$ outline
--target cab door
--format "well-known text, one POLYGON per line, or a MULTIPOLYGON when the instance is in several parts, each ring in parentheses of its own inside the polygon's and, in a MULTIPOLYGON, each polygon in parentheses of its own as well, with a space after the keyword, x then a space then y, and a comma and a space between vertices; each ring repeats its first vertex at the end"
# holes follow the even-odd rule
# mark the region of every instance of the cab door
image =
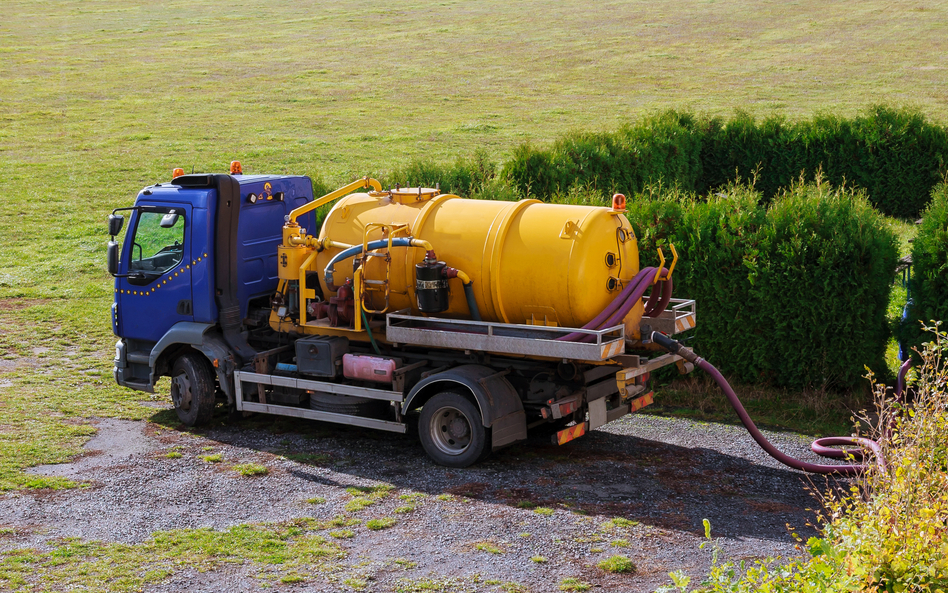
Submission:
MULTIPOLYGON (((133 217, 130 230, 124 243, 121 268, 125 276, 117 278, 116 284, 118 309, 116 317, 120 326, 121 336, 127 339, 155 343, 177 322, 193 321, 191 278, 192 259, 190 233, 191 208, 188 204, 142 207, 133 217)), ((148 344, 140 344, 136 349, 145 348, 148 344)))

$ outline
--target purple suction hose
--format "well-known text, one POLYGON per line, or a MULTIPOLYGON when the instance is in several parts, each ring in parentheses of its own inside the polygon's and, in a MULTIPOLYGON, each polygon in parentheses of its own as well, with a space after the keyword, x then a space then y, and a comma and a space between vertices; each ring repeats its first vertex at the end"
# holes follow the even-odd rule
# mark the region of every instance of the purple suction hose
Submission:
POLYGON ((673 289, 673 279, 670 277, 665 280, 660 281, 656 286, 646 305, 644 316, 648 317, 658 317, 667 307, 670 301, 673 289), (656 292, 659 296, 659 299, 654 299, 656 292))
MULTIPOLYGON (((618 309, 622 307, 628 302, 644 279, 655 273, 655 268, 649 267, 643 269, 633 278, 613 301, 598 315, 592 320, 584 325, 581 329, 599 329, 607 319, 618 309)), ((559 341, 577 341, 588 334, 574 332, 556 339, 559 341)), ((638 298, 642 298, 640 293, 638 298)))
MULTIPOLYGON (((753 422, 733 390, 721 373, 712 365, 678 342, 659 332, 652 332, 652 340, 671 353, 677 354, 712 376, 722 390, 737 413, 742 423, 757 443, 769 454, 781 463, 793 468, 812 473, 850 475, 860 474, 868 469, 864 464, 854 465, 827 465, 805 462, 786 455, 777 449, 766 439, 753 422)), ((857 437, 827 437, 816 440, 810 448, 815 452, 826 457, 842 458, 851 453, 856 457, 863 458, 867 450, 872 452, 875 461, 880 470, 885 472, 884 460, 878 443, 869 439, 857 437), (856 445, 859 450, 849 451, 837 449, 829 449, 826 445, 856 445)))

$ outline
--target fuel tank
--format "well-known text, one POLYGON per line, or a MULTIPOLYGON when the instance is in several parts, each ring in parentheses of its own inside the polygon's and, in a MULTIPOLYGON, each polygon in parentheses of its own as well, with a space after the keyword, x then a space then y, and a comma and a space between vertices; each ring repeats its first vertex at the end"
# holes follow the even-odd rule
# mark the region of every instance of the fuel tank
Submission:
MULTIPOLYGON (((386 192, 354 193, 338 201, 326 217, 318 238, 353 245, 394 236, 419 238, 431 243, 439 260, 466 273, 472 279, 474 293, 481 316, 486 321, 580 327, 600 313, 639 270, 638 247, 633 231, 623 212, 604 207, 544 203, 534 199, 515 202, 465 199, 428 188, 403 188, 386 192)), ((371 280, 388 282, 388 312, 408 308, 418 313, 415 291, 415 266, 425 258, 425 249, 416 247, 392 248, 390 263, 379 257, 367 258, 364 275, 371 280)), ((448 309, 440 316, 469 319, 469 310, 460 280, 450 280, 448 309)), ((366 307, 378 311, 386 308, 384 285, 374 284, 366 294, 366 307)), ((324 295, 330 293, 321 272, 340 248, 328 248, 318 254, 312 269, 319 271, 324 295)), ((335 285, 352 276, 351 259, 335 265, 335 285)), ((637 328, 643 310, 640 304, 626 318, 626 328, 637 328)))

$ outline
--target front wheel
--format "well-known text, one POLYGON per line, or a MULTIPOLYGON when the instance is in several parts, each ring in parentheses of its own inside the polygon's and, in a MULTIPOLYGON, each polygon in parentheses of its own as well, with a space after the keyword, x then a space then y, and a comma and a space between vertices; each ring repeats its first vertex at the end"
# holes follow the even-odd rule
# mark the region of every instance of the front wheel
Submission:
POLYGON ((215 383, 213 371, 209 363, 202 355, 190 353, 180 356, 175 362, 172 369, 171 394, 175 409, 179 419, 183 424, 190 427, 205 424, 211 420, 215 404, 215 383))
POLYGON ((462 468, 469 466, 490 454, 488 431, 483 425, 480 413, 476 405, 460 394, 453 392, 445 392, 434 396, 423 405, 418 427, 420 441, 426 453, 439 465, 462 468))

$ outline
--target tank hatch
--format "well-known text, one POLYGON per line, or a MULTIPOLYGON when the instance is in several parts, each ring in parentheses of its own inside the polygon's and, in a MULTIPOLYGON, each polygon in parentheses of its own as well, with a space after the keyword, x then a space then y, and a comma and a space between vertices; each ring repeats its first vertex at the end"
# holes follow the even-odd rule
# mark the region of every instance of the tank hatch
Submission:
POLYGON ((434 197, 440 194, 440 189, 433 188, 411 187, 401 188, 397 187, 394 189, 389 190, 392 200, 401 203, 407 203, 425 201, 434 197))

